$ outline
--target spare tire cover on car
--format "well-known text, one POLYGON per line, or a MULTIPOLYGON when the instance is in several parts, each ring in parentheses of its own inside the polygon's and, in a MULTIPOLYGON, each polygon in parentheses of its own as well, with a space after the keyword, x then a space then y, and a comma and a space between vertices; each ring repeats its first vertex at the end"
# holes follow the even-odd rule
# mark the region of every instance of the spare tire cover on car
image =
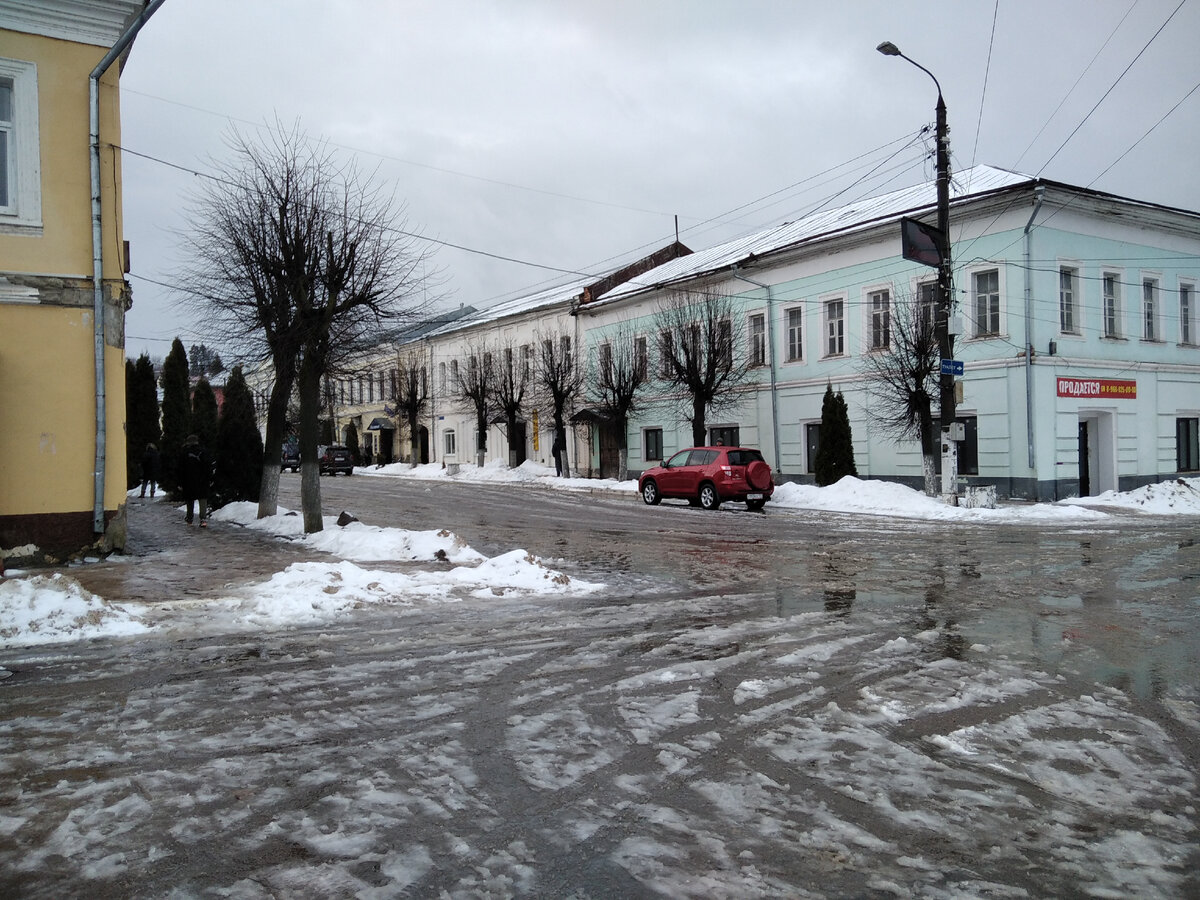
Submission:
POLYGON ((747 467, 747 478, 751 486, 759 490, 764 490, 771 486, 771 473, 769 465, 761 460, 756 460, 747 467))

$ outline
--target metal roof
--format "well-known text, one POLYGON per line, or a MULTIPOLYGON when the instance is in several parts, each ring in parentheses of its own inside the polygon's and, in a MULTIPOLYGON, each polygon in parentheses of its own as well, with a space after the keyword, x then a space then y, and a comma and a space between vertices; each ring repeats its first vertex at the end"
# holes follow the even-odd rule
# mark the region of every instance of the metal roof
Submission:
MULTIPOLYGON (((931 181, 871 198, 866 198, 832 209, 817 211, 794 222, 790 222, 670 261, 609 291, 598 302, 602 303, 629 296, 648 289, 728 268, 739 262, 797 246, 806 242, 860 230, 919 211, 931 211, 936 205, 936 182, 931 181)), ((1035 181, 1034 177, 987 166, 977 166, 954 174, 951 181, 950 203, 1035 181)))
POLYGON ((457 320, 430 331, 428 336, 439 336, 493 322, 509 317, 560 304, 568 303, 580 295, 585 288, 596 280, 596 276, 588 276, 532 294, 508 300, 487 308, 475 311, 457 320))

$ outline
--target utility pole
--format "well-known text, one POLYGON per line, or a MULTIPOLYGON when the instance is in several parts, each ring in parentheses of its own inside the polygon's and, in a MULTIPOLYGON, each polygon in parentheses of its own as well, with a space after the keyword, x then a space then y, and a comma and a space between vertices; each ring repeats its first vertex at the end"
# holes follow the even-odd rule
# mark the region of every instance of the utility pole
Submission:
POLYGON ((954 335, 951 331, 950 323, 953 306, 953 282, 951 244, 949 232, 949 191, 950 175, 949 132, 946 107, 940 85, 933 73, 901 52, 893 43, 884 41, 876 49, 884 55, 901 57, 930 76, 938 91, 936 107, 936 147, 937 239, 939 255, 936 330, 942 362, 939 385, 940 432, 942 459, 942 494, 950 502, 957 505, 957 437, 952 437, 956 411, 955 376, 947 367, 954 358, 954 335))

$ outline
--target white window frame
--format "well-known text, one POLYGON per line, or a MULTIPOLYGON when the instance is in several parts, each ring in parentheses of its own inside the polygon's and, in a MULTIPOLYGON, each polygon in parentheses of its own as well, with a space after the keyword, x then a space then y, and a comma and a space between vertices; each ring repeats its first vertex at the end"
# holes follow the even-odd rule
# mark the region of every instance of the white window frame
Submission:
POLYGON ((649 343, 647 335, 638 335, 634 336, 633 357, 635 373, 643 380, 647 379, 649 375, 649 343))
POLYGON ((1142 340, 1148 342, 1161 342, 1163 337, 1162 330, 1162 307, 1161 303, 1162 279, 1160 274, 1151 272, 1142 272, 1140 331, 1142 340))
POLYGON ((845 295, 832 295, 821 299, 823 358, 830 358, 842 357, 846 355, 846 317, 847 299, 845 295), (835 304, 838 308, 836 317, 832 314, 835 304))
POLYGON ((784 309, 784 326, 787 336, 787 362, 802 362, 804 358, 804 310, 802 306, 792 306, 784 309), (793 313, 796 319, 793 323, 793 313))
POLYGON ((1082 313, 1080 301, 1080 266, 1075 263, 1063 261, 1059 263, 1059 335, 1078 336, 1082 334, 1082 313), (1063 276, 1070 273, 1070 284, 1068 289, 1064 289, 1063 276))
POLYGON ((456 429, 450 428, 443 431, 443 458, 447 458, 454 459, 457 455, 456 429))
POLYGON ((9 191, 8 204, 0 208, 0 232, 12 233, 42 227, 40 151, 37 68, 35 63, 4 58, 0 58, 0 77, 12 82, 13 104, 7 176, 9 191))
MULTIPOLYGON (((1004 333, 1004 286, 1001 265, 991 265, 974 269, 970 273, 970 308, 972 331, 972 339, 985 339, 994 338, 1004 333), (996 279, 994 309, 990 300, 985 311, 987 322, 980 322, 980 300, 979 281, 981 276, 994 274, 996 279)), ((992 296, 990 291, 987 296, 992 296)))
POLYGON ((1123 325, 1122 291, 1123 273, 1112 269, 1102 269, 1100 277, 1101 303, 1101 338, 1116 339, 1122 338, 1124 332, 1123 325), (1111 278, 1113 292, 1108 291, 1108 282, 1111 278))
POLYGON ((1188 279, 1179 279, 1177 295, 1179 304, 1179 343, 1185 346, 1197 346, 1197 305, 1196 282, 1188 279))
POLYGON ((893 291, 890 284, 866 288, 865 293, 864 307, 866 318, 866 334, 867 350, 876 352, 886 350, 890 347, 892 304, 893 291), (878 305, 882 297, 882 306, 878 305))

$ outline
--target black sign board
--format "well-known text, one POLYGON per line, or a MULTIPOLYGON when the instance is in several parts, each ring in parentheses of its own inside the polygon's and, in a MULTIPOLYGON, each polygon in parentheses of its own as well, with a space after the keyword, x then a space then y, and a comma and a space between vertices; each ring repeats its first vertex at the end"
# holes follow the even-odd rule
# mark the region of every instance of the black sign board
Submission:
POLYGON ((935 268, 941 266, 942 258, 940 250, 942 244, 941 233, 937 228, 910 218, 901 218, 902 254, 903 258, 935 268))

